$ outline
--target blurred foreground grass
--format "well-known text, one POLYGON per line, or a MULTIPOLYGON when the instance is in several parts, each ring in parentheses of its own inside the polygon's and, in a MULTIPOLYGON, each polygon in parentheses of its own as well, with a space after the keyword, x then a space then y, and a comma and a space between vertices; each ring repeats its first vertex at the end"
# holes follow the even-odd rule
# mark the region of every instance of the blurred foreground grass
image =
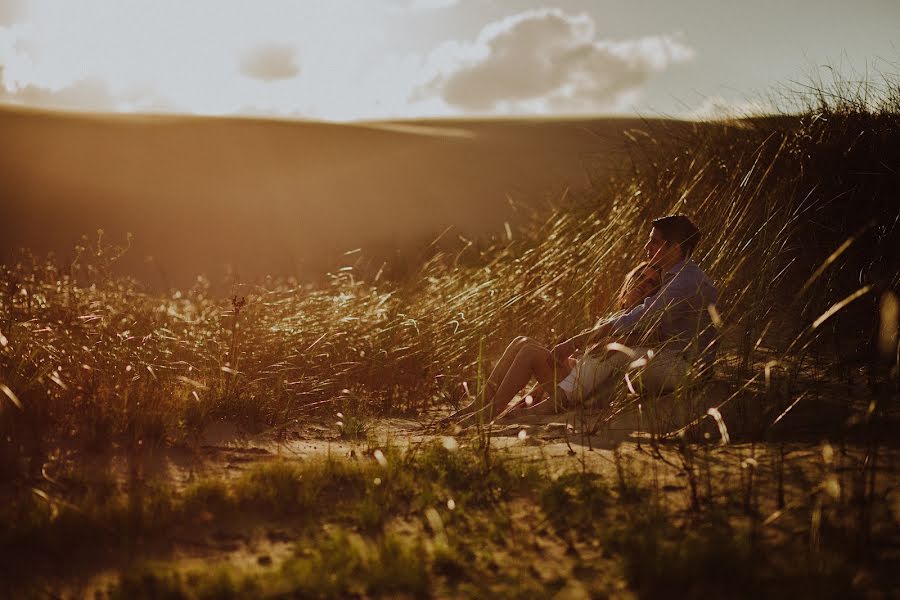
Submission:
MULTIPOLYGON (((17 550, 5 559, 0 572, 17 593, 38 595, 47 580, 34 578, 35 573, 76 573, 86 564, 121 569, 119 576, 103 584, 67 587, 70 592, 109 594, 113 598, 362 597, 544 597, 561 591, 577 597, 600 596, 630 597, 833 598, 866 597, 890 587, 889 560, 866 561, 854 512, 836 493, 811 494, 793 485, 788 492, 790 508, 765 518, 775 503, 774 477, 759 483, 725 476, 749 450, 698 459, 697 476, 711 480, 700 511, 688 507, 673 467, 677 452, 667 451, 655 458, 611 453, 608 468, 593 469, 576 459, 553 462, 510 452, 495 452, 489 460, 478 440, 461 445, 445 437, 401 450, 388 444, 355 457, 335 456, 300 462, 275 459, 252 467, 232 481, 199 480, 180 490, 158 484, 122 491, 63 476, 60 481, 82 492, 64 503, 48 503, 32 494, 18 499, 2 514, 8 525, 0 542, 17 550), (167 548, 192 544, 207 559, 200 564, 170 559, 167 548), (656 460, 659 484, 641 471, 656 460)), ((877 506, 874 540, 886 537, 884 505, 877 506)), ((833 472, 827 463, 812 469, 820 476, 833 472)), ((818 462, 796 456, 792 467, 818 462)), ((761 461, 768 461, 763 452, 750 451, 761 461)))

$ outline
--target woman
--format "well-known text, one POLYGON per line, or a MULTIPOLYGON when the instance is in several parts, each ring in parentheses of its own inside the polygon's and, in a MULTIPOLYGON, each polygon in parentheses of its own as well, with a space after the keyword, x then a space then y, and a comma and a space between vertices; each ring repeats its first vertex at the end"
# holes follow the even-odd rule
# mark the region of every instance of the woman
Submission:
MULTIPOLYGON (((521 336, 516 338, 509 344, 485 384, 483 411, 489 411, 490 418, 506 410, 508 404, 534 377, 539 383, 529 395, 534 400, 540 399, 545 390, 552 390, 556 383, 565 378, 577 364, 577 359, 572 355, 564 363, 553 360, 550 349, 527 337, 521 336)), ((660 273, 646 262, 642 262, 628 273, 619 292, 618 307, 622 311, 629 310, 657 292, 660 285, 660 273)), ((477 400, 454 414, 449 419, 461 418, 460 424, 468 424, 478 419, 477 400)))

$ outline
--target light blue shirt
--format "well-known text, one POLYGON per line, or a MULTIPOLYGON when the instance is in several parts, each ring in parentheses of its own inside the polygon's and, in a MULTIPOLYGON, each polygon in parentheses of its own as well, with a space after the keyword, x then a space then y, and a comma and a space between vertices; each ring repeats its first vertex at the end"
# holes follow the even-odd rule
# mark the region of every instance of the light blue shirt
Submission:
POLYGON ((650 339, 654 345, 683 353, 688 360, 700 358, 704 364, 710 365, 715 356, 715 334, 708 305, 715 305, 718 298, 718 290, 702 270, 692 261, 685 259, 675 265, 663 274, 660 291, 629 311, 604 321, 612 325, 612 335, 625 337, 630 334, 650 332, 650 339))

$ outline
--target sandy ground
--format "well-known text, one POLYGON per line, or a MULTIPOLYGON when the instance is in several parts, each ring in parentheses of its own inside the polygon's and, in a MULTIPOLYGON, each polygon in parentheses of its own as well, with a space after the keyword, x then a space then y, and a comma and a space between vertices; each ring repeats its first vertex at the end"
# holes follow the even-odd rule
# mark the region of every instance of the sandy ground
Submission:
MULTIPOLYGON (((436 440, 462 446, 489 442, 496 457, 517 463, 539 465, 553 475, 585 469, 598 473, 613 490, 620 475, 653 487, 676 512, 688 510, 691 486, 677 438, 666 440, 637 429, 633 410, 592 436, 585 433, 580 415, 573 413, 541 417, 521 417, 503 425, 465 428, 445 427, 438 430, 421 420, 397 418, 370 420, 361 439, 344 439, 333 416, 325 415, 276 430, 247 435, 226 424, 209 425, 195 448, 147 449, 139 459, 137 474, 146 482, 163 481, 179 487, 202 478, 234 478, 260 462, 281 459, 307 461, 329 456, 343 460, 374 460, 373 451, 388 444, 408 449, 436 440)), ((741 442, 690 447, 700 495, 712 493, 723 503, 733 502, 751 470, 755 479, 755 499, 761 515, 767 516, 766 535, 790 537, 801 534, 808 525, 794 509, 808 505, 810 494, 832 470, 847 491, 853 471, 864 457, 861 444, 834 445, 835 459, 829 470, 822 467, 823 445, 821 441, 781 439, 766 443, 741 442), (785 511, 776 506, 774 459, 785 451, 785 511)), ((229 522, 206 528, 202 523, 188 527, 157 549, 144 549, 148 559, 158 555, 161 565, 176 565, 184 573, 218 564, 262 573, 277 566, 294 552, 299 529, 288 522, 229 522)), ((572 582, 571 597, 588 597, 576 579, 567 576, 576 563, 558 539, 554 542, 527 524, 534 521, 535 506, 509 506, 516 538, 549 559, 539 564, 536 578, 549 581, 563 576, 572 582)), ((110 565, 99 572, 76 572, 46 583, 67 597, 100 597, 118 580, 117 566, 110 565)), ((895 521, 900 523, 900 448, 890 443, 882 449, 880 485, 891 504, 895 521)), ((83 465, 99 475, 111 473, 127 482, 131 465, 124 455, 110 454, 83 465)), ((612 563, 602 557, 602 548, 581 548, 582 560, 596 551, 598 565, 612 568, 612 563)), ((712 419, 701 430, 716 433, 712 419)), ((421 525, 405 522, 396 524, 400 528, 421 525)))

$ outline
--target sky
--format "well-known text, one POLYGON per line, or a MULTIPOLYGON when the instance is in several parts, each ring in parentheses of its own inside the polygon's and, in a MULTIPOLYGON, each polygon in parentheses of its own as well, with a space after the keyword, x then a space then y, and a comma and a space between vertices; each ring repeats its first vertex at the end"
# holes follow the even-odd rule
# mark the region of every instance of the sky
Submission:
POLYGON ((0 103, 71 110, 268 116, 336 121, 463 116, 558 116, 606 114, 687 117, 721 116, 729 112, 767 112, 776 97, 834 68, 852 79, 879 72, 896 74, 900 67, 900 0, 755 0, 563 0, 553 3, 523 0, 0 0, 0 103))

